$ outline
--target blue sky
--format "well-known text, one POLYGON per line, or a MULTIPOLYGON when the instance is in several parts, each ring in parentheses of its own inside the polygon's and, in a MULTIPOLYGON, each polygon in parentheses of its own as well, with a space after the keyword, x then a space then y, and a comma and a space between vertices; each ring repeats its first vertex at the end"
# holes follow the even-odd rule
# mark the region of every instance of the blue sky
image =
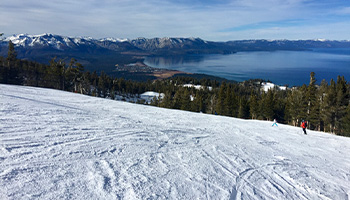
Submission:
POLYGON ((96 38, 112 37, 133 39, 139 37, 151 38, 156 37, 199 37, 206 40, 217 41, 222 41, 246 39, 323 39, 350 40, 350 0, 211 0, 86 0, 0 0, 0 34, 4 32, 5 36, 22 33, 33 34, 52 33, 67 36, 88 36, 96 38))

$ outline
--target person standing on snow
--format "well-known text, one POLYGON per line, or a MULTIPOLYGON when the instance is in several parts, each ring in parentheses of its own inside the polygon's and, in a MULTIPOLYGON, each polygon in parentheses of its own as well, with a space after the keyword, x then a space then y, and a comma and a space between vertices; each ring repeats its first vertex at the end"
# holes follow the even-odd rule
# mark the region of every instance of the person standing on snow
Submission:
POLYGON ((277 121, 278 120, 274 119, 274 124, 273 122, 272 126, 276 125, 278 128, 277 121))
POLYGON ((305 135, 308 134, 306 132, 307 122, 303 120, 302 119, 302 123, 301 126, 303 130, 305 135))

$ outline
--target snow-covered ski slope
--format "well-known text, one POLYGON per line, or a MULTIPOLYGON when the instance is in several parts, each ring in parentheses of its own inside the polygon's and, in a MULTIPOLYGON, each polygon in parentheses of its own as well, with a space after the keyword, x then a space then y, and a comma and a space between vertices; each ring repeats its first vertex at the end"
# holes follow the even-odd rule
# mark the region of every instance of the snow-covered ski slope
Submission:
POLYGON ((350 199, 350 138, 340 137, 319 132, 309 131, 307 135, 303 135, 301 128, 281 125, 272 128, 272 122, 248 120, 159 108, 87 96, 55 90, 18 86, 0 85, 0 199, 192 199, 350 199))

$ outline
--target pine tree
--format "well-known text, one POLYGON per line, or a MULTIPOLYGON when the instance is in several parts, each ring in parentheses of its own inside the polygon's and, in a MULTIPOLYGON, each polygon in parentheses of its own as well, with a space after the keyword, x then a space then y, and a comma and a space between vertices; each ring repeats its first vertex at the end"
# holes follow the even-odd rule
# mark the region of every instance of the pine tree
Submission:
POLYGON ((165 91, 165 95, 160 104, 161 107, 168 108, 173 108, 172 96, 171 92, 167 91, 166 93, 165 91))
POLYGON ((252 119, 257 119, 259 114, 259 106, 258 102, 257 97, 256 95, 252 93, 250 97, 249 106, 250 104, 250 115, 252 119))
POLYGON ((308 122, 309 120, 308 127, 311 129, 315 129, 317 126, 319 129, 320 123, 319 102, 317 96, 316 97, 317 92, 316 83, 315 73, 313 72, 311 72, 310 77, 310 81, 309 85, 307 89, 307 106, 308 104, 307 110, 307 114, 308 122))
POLYGON ((341 130, 343 131, 339 134, 345 136, 350 137, 350 103, 347 107, 344 117, 341 120, 343 130, 341 130))
POLYGON ((200 90, 197 90, 195 94, 194 98, 191 104, 191 111, 197 112, 201 111, 202 105, 201 107, 202 103, 202 96, 200 92, 200 90))
POLYGON ((319 114, 320 122, 320 131, 326 131, 325 128, 325 124, 327 120, 327 105, 326 98, 328 87, 328 83, 324 80, 322 80, 320 87, 318 91, 318 95, 317 95, 319 99, 319 110, 320 116, 319 114))
POLYGON ((50 65, 47 69, 47 71, 45 74, 45 82, 46 80, 45 86, 48 87, 58 89, 65 90, 65 75, 66 69, 65 64, 62 59, 56 61, 57 58, 56 57, 52 59, 51 58, 50 65))
POLYGON ((285 122, 286 105, 287 103, 287 92, 285 91, 279 91, 275 90, 274 95, 274 109, 273 107, 274 113, 274 117, 276 120, 277 118, 279 122, 285 122))
POLYGON ((223 115, 228 116, 233 116, 236 111, 234 111, 235 107, 235 95, 233 90, 232 87, 231 88, 229 84, 226 88, 224 102, 223 111, 223 115))
MULTIPOLYGON (((307 103, 304 103, 305 99, 302 91, 306 89, 298 88, 300 89, 293 88, 288 94, 287 99, 286 112, 287 118, 290 123, 295 126, 298 126, 301 120, 302 119, 306 119, 305 109, 304 105, 307 103)), ((303 87, 306 88, 305 84, 303 87)))
POLYGON ((216 113, 216 109, 215 111, 217 102, 217 97, 215 93, 212 95, 211 95, 208 105, 208 112, 212 114, 216 113))
POLYGON ((102 71, 98 79, 98 96, 104 97, 103 98, 107 96, 106 80, 106 74, 102 71))
POLYGON ((8 55, 6 59, 7 63, 7 67, 8 68, 4 69, 4 73, 5 83, 13 84, 17 84, 21 85, 22 84, 22 80, 20 67, 17 59, 17 53, 15 50, 14 44, 13 44, 11 40, 10 40, 8 44, 8 55))
POLYGON ((338 76, 337 80, 336 91, 336 100, 335 119, 335 133, 337 134, 341 134, 342 132, 343 127, 342 126, 342 118, 345 116, 346 112, 346 107, 348 106, 349 102, 349 98, 348 96, 346 82, 344 76, 338 76))
POLYGON ((96 71, 94 71, 91 76, 91 80, 93 88, 92 92, 92 96, 97 96, 95 97, 99 96, 98 93, 98 76, 96 71))
POLYGON ((216 112, 220 115, 224 115, 226 112, 226 108, 227 108, 225 104, 225 98, 226 94, 225 92, 227 89, 226 84, 227 83, 223 82, 220 87, 218 94, 217 102, 216 107, 216 112))
POLYGON ((234 87, 231 83, 230 87, 227 88, 228 91, 226 92, 225 103, 227 111, 227 116, 237 117, 239 108, 239 101, 237 100, 238 98, 235 91, 234 87))
POLYGON ((268 92, 263 96, 264 98, 262 99, 263 103, 263 113, 262 113, 265 118, 270 121, 273 119, 274 119, 274 103, 275 105, 274 98, 274 94, 272 90, 268 90, 268 92))
POLYGON ((176 109, 180 109, 181 107, 181 98, 183 94, 182 87, 178 87, 180 88, 175 92, 173 100, 173 108, 176 109))
POLYGON ((205 113, 206 111, 204 100, 203 96, 201 94, 198 98, 199 106, 199 112, 201 112, 205 113))
POLYGON ((304 83, 300 89, 301 93, 301 101, 299 107, 300 107, 299 111, 299 113, 300 111, 299 116, 301 120, 306 120, 307 122, 308 118, 307 120, 308 114, 308 99, 307 95, 308 91, 308 88, 304 83))
POLYGON ((2 57, 0 57, 0 83, 8 83, 8 68, 5 63, 5 59, 2 57))
POLYGON ((8 44, 8 54, 7 58, 8 66, 9 67, 13 66, 15 61, 17 60, 17 53, 16 53, 14 45, 11 40, 10 40, 8 44))
POLYGON ((190 94, 187 88, 184 88, 183 93, 181 97, 180 104, 181 104, 180 109, 183 110, 188 110, 188 112, 191 108, 191 103, 190 94))
POLYGON ((125 82, 124 78, 120 78, 119 80, 118 78, 118 88, 121 94, 125 93, 126 91, 126 80, 125 82))
POLYGON ((203 89, 205 90, 200 90, 200 105, 199 107, 201 112, 206 113, 208 112, 209 105, 210 103, 210 99, 212 94, 210 90, 207 88, 203 89))
POLYGON ((76 92, 84 93, 83 92, 83 86, 82 88, 83 78, 84 66, 79 63, 78 63, 76 59, 72 58, 66 71, 65 76, 67 80, 67 84, 70 84, 66 87, 73 87, 69 90, 76 92))
POLYGON ((324 114, 325 112, 324 120, 325 118, 325 125, 326 131, 328 131, 332 133, 334 133, 335 129, 335 124, 336 106, 336 84, 334 80, 332 79, 331 78, 330 84, 327 90, 327 92, 325 96, 325 106, 326 108, 324 114))
POLYGON ((81 82, 83 94, 92 95, 91 87, 92 83, 92 78, 91 78, 92 76, 90 72, 88 71, 87 71, 83 73, 82 84, 81 82))
POLYGON ((247 99, 245 97, 241 97, 239 101, 239 104, 238 117, 244 119, 248 119, 249 117, 249 105, 247 99))

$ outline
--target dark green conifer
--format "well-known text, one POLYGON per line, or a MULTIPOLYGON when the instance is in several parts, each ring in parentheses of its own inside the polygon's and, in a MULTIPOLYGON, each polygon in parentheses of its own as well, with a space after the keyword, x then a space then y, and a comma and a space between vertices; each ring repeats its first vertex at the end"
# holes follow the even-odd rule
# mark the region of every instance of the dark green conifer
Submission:
POLYGON ((336 100, 335 117, 334 122, 335 120, 335 133, 337 134, 341 134, 343 131, 343 125, 342 121, 343 122, 342 118, 344 117, 346 113, 346 109, 349 103, 349 95, 348 95, 346 82, 344 76, 338 76, 337 80, 336 91, 336 100))
POLYGON ((263 113, 262 113, 265 118, 266 119, 270 121, 274 119, 274 103, 275 105, 274 99, 274 95, 273 90, 268 90, 268 91, 265 96, 264 94, 264 99, 262 99, 263 103, 263 113))
POLYGON ((249 117, 249 105, 247 99, 245 97, 241 97, 239 100, 239 105, 238 116, 239 118, 248 119, 249 117))
POLYGON ((181 102, 180 105, 181 103, 180 109, 183 110, 188 110, 188 112, 191 108, 191 101, 190 94, 188 90, 188 88, 184 88, 183 90, 183 94, 182 94, 180 102, 181 102))
POLYGON ((344 117, 341 120, 342 128, 343 128, 342 132, 339 134, 345 136, 350 137, 350 103, 347 107, 344 117))
POLYGON ((308 128, 312 129, 319 128, 320 124, 320 115, 319 104, 319 100, 316 95, 317 95, 316 81, 315 74, 314 72, 311 72, 310 77, 310 81, 309 85, 307 89, 307 107, 307 114, 308 124, 308 128))
POLYGON ((336 84, 334 80, 332 79, 331 78, 330 84, 328 88, 327 93, 325 97, 325 106, 326 108, 325 113, 325 117, 326 131, 329 132, 334 133, 335 131, 335 123, 336 109, 337 111, 336 104, 336 84))
POLYGON ((23 80, 21 73, 21 68, 20 64, 17 59, 17 53, 15 50, 14 44, 13 44, 11 40, 10 40, 8 44, 8 55, 6 59, 7 63, 7 67, 8 68, 4 69, 4 75, 5 83, 14 84, 22 84, 22 78, 23 80))
POLYGON ((320 116, 319 114, 320 122, 320 126, 319 131, 325 131, 327 120, 328 105, 327 104, 326 98, 328 87, 328 83, 324 80, 323 79, 319 88, 317 97, 319 98, 319 110, 320 116))
POLYGON ((259 114, 259 107, 258 100, 256 95, 252 93, 250 97, 249 106, 250 104, 250 117, 253 119, 257 119, 259 114))
POLYGON ((223 82, 220 87, 218 94, 217 102, 215 111, 220 115, 223 115, 227 112, 225 111, 227 107, 226 108, 225 101, 226 91, 227 89, 226 84, 227 83, 223 82))
POLYGON ((166 90, 164 98, 161 100, 160 106, 166 108, 171 108, 173 107, 172 96, 171 92, 167 91, 166 90))
POLYGON ((16 53, 14 45, 11 40, 10 40, 8 44, 8 55, 7 57, 8 67, 13 67, 14 63, 17 59, 17 53, 16 53))

